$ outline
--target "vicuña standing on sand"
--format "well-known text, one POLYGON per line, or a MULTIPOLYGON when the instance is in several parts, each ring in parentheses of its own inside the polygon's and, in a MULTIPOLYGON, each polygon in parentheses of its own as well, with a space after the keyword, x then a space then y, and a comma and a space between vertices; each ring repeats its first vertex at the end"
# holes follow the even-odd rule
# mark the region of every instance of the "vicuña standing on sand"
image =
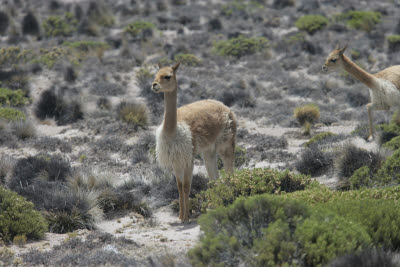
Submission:
POLYGON ((157 93, 163 92, 165 107, 164 119, 156 134, 156 153, 158 161, 162 166, 173 170, 175 174, 179 195, 179 203, 180 209, 179 218, 183 221, 189 221, 189 195, 191 187, 193 168, 193 158, 195 154, 201 153, 203 157, 209 177, 212 179, 218 179, 217 158, 216 152, 222 158, 225 168, 228 173, 232 173, 234 168, 234 158, 236 127, 237 125, 235 116, 233 112, 221 102, 212 100, 204 100, 192 103, 177 109, 177 94, 178 88, 176 74, 179 64, 178 63, 172 67, 161 67, 159 64, 159 70, 152 85, 152 90, 157 93))
POLYGON ((349 72, 354 77, 369 87, 371 102, 367 104, 368 117, 369 123, 369 136, 368 140, 373 140, 374 129, 372 119, 372 110, 389 110, 391 106, 396 106, 400 107, 400 65, 393 66, 385 69, 378 73, 374 74, 370 74, 359 67, 347 57, 343 54, 346 48, 346 45, 343 49, 338 47, 331 52, 327 58, 323 67, 322 68, 324 72, 335 70, 342 68, 349 72))

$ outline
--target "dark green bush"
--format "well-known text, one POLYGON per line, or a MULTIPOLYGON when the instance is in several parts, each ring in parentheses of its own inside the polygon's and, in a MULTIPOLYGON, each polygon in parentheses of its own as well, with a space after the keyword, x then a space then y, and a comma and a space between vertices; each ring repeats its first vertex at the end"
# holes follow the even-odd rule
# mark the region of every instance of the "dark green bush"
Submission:
POLYGON ((317 31, 321 30, 322 29, 328 24, 328 20, 323 16, 319 15, 305 15, 298 19, 295 24, 298 29, 307 31, 309 34, 313 34, 317 31))
POLYGON ((351 189, 357 189, 361 187, 369 187, 373 185, 373 183, 371 179, 371 172, 368 166, 363 166, 355 171, 349 180, 351 189))
POLYGON ((291 192, 304 189, 313 184, 310 176, 294 174, 288 171, 281 172, 276 170, 255 168, 256 169, 245 169, 237 171, 231 176, 223 174, 221 178, 215 181, 211 181, 209 184, 209 189, 198 194, 194 201, 196 204, 198 209, 204 212, 208 208, 213 208, 221 206, 226 206, 232 203, 237 198, 241 196, 249 196, 267 193, 273 193, 278 194, 282 192, 291 192))
POLYGON ((336 136, 338 135, 331 132, 323 132, 318 134, 317 134, 311 138, 305 144, 306 147, 308 147, 313 144, 316 144, 325 139, 332 136, 336 136))
POLYGON ((200 227, 204 234, 200 239, 200 245, 188 252, 193 266, 321 266, 337 256, 369 247, 371 243, 371 238, 363 227, 357 223, 346 219, 331 211, 321 208, 312 211, 309 205, 301 201, 295 201, 281 196, 269 195, 262 195, 249 198, 239 198, 231 205, 225 208, 220 207, 199 218, 200 227))
POLYGON ((44 32, 47 37, 65 36, 70 36, 75 30, 76 32, 76 27, 78 22, 71 13, 67 12, 66 14, 65 12, 64 18, 62 18, 58 16, 51 16, 47 18, 47 19, 43 21, 42 25, 44 32))
POLYGON ((12 90, 5 88, 0 88, 0 105, 17 106, 25 105, 25 104, 29 103, 29 99, 27 98, 25 93, 21 90, 20 89, 16 90, 12 90))
POLYGON ((26 118, 25 114, 21 111, 16 109, 5 107, 0 107, 0 119, 3 119, 7 121, 12 121, 25 120, 26 118))
POLYGON ((400 136, 397 136, 393 138, 389 141, 383 144, 383 147, 387 149, 396 150, 400 148, 400 136))
POLYGON ((368 11, 355 11, 351 10, 341 16, 343 19, 347 20, 347 25, 351 28, 357 29, 361 29, 366 31, 369 32, 373 29, 375 25, 379 23, 381 19, 381 14, 380 12, 368 11))
POLYGON ((380 168, 376 174, 376 178, 375 179, 378 183, 383 184, 399 184, 400 182, 400 150, 396 150, 393 154, 384 161, 381 168, 380 168))
POLYGON ((195 67, 200 65, 202 64, 201 60, 198 59, 195 55, 191 54, 189 54, 179 53, 174 56, 174 60, 177 62, 181 62, 182 64, 195 67))
POLYGON ((16 193, 6 189, 0 185, 0 239, 6 242, 12 241, 15 236, 25 236, 29 239, 37 239, 42 238, 47 230, 47 225, 44 219, 39 212, 34 209, 34 205, 30 202, 27 201, 16 193))
POLYGON ((231 56, 237 58, 239 58, 243 56, 248 55, 254 54, 258 52, 264 52, 268 47, 269 41, 265 37, 251 38, 247 38, 241 35, 241 36, 224 41, 217 42, 213 47, 214 52, 222 56, 231 56))
POLYGON ((399 50, 400 48, 400 35, 389 35, 387 38, 389 46, 389 50, 392 52, 395 52, 399 50))
POLYGON ((134 37, 140 36, 145 37, 151 37, 153 34, 153 30, 156 28, 155 25, 149 22, 141 21, 137 21, 130 24, 124 28, 124 31, 134 37))

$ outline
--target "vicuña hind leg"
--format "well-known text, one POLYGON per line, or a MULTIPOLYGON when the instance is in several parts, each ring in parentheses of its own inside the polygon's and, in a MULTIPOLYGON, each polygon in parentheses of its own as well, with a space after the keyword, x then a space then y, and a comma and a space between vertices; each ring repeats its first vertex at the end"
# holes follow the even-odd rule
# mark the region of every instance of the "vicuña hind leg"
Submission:
POLYGON ((374 132, 374 128, 373 124, 372 111, 374 108, 374 107, 373 103, 369 103, 365 106, 367 106, 368 115, 369 129, 369 134, 368 141, 372 141, 374 137, 373 138, 374 132))
POLYGON ((183 189, 183 196, 184 194, 183 203, 184 201, 183 208, 184 206, 183 211, 184 211, 182 220, 183 222, 187 222, 189 221, 190 213, 190 205, 189 198, 191 187, 192 178, 193 170, 193 165, 192 165, 184 169, 183 189))
POLYGON ((217 157, 215 148, 213 148, 203 152, 203 157, 205 164, 209 177, 210 180, 215 180, 219 177, 218 176, 217 157))
POLYGON ((225 171, 229 174, 232 174, 234 170, 234 164, 235 156, 234 154, 235 144, 234 140, 229 140, 226 142, 218 145, 217 150, 218 154, 221 158, 224 164, 225 171))
POLYGON ((183 220, 184 214, 184 193, 183 180, 184 182, 183 172, 180 170, 175 170, 175 174, 176 178, 177 186, 179 194, 179 219, 182 220, 183 220))

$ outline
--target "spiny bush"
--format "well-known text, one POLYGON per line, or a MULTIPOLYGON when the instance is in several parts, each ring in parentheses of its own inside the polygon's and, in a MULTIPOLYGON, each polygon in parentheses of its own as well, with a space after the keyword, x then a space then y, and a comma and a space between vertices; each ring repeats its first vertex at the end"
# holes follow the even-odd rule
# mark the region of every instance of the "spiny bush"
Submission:
POLYGON ((198 210, 205 211, 209 208, 213 208, 221 206, 227 206, 240 196, 249 196, 267 193, 272 193, 279 194, 282 192, 291 192, 299 190, 303 190, 312 184, 312 181, 310 177, 305 175, 297 175, 287 171, 281 172, 276 170, 255 168, 256 169, 243 169, 235 172, 231 175, 227 175, 223 172, 221 178, 215 181, 211 181, 209 184, 209 189, 206 190, 197 195, 194 201, 198 206, 198 210))
POLYGON ((0 88, 0 105, 15 106, 21 106, 26 104, 29 103, 29 98, 27 98, 25 92, 20 89, 16 90, 11 90, 7 88, 0 88))
POLYGON ((241 35, 238 37, 229 39, 229 40, 217 42, 214 45, 213 51, 218 54, 222 56, 228 56, 236 58, 239 58, 246 55, 250 55, 254 54, 258 52, 265 52, 268 47, 269 43, 268 39, 264 37, 247 38, 241 35))
POLYGON ((39 212, 34 209, 34 205, 30 202, 27 201, 16 193, 6 189, 0 185, 0 238, 5 242, 12 241, 15 236, 25 236, 29 239, 37 239, 42 238, 47 230, 47 226, 46 222, 39 212))
POLYGON ((240 198, 231 205, 225 208, 218 208, 201 217, 199 222, 204 233, 200 240, 200 244, 189 252, 189 256, 193 265, 198 266, 218 266, 222 264, 228 266, 246 265, 259 266, 289 266, 293 265, 306 266, 320 266, 335 257, 356 250, 369 247, 371 239, 366 232, 360 225, 350 222, 334 213, 326 211, 322 209, 315 212, 306 204, 298 201, 271 195, 262 195, 249 198, 240 198))
POLYGON ((127 123, 134 126, 136 128, 146 128, 148 124, 149 121, 147 108, 144 104, 140 104, 132 102, 121 102, 117 108, 117 114, 118 118, 127 123))
POLYGON ((66 14, 65 12, 64 18, 62 18, 58 16, 51 16, 44 20, 42 24, 43 30, 44 30, 44 34, 48 37, 52 37, 63 36, 65 37, 73 35, 71 34, 76 31, 76 27, 78 22, 74 17, 72 13, 67 12, 66 14))
POLYGON ((383 146, 383 147, 387 149, 396 150, 400 148, 400 136, 397 136, 391 139, 390 140, 390 141, 384 143, 383 146))
POLYGON ((373 177, 373 172, 372 174, 368 166, 363 166, 355 171, 349 180, 351 190, 352 189, 357 189, 361 187, 369 187, 373 185, 373 183, 371 177, 373 177))
POLYGON ((318 134, 317 134, 311 138, 305 144, 306 147, 311 147, 309 146, 317 144, 323 140, 328 138, 331 137, 336 136, 338 135, 331 132, 323 132, 318 134))
POLYGON ((346 13, 340 16, 347 21, 347 25, 351 28, 365 30, 363 31, 369 32, 373 29, 375 25, 379 23, 381 19, 381 14, 380 12, 368 11, 353 11, 351 10, 346 13))
POLYGON ((42 120, 54 117, 58 125, 65 125, 71 123, 83 118, 83 114, 81 105, 77 100, 65 101, 61 95, 56 95, 51 88, 42 92, 34 110, 36 117, 42 120))
POLYGON ((333 168, 333 154, 330 152, 325 152, 320 149, 317 145, 311 145, 310 147, 305 149, 300 155, 300 158, 295 162, 295 166, 298 171, 303 174, 314 176, 318 176, 324 174, 333 168))
POLYGON ((399 50, 400 48, 400 35, 389 35, 387 38, 387 39, 389 46, 389 51, 391 52, 395 52, 399 50))
POLYGON ((344 181, 348 181, 348 179, 352 176, 355 171, 363 166, 368 166, 372 173, 376 173, 383 163, 384 159, 381 153, 377 152, 371 152, 361 148, 359 148, 352 144, 344 146, 340 154, 335 163, 338 176, 344 181))
POLYGON ((312 124, 318 121, 320 117, 320 111, 318 106, 314 104, 308 104, 303 106, 297 107, 294 110, 294 116, 303 127, 306 123, 308 123, 312 124))
POLYGON ((195 67, 200 65, 202 64, 201 60, 198 59, 195 55, 191 54, 189 54, 179 53, 174 56, 174 60, 177 62, 181 62, 182 64, 195 67))
POLYGON ((147 38, 152 36, 153 34, 153 30, 156 28, 154 24, 150 22, 142 21, 136 21, 132 23, 131 23, 127 26, 124 28, 124 32, 128 33, 129 34, 133 37, 138 37, 147 38))
POLYGON ((10 20, 9 19, 8 15, 3 11, 0 11, 0 35, 4 35, 6 32, 9 25, 10 20))
POLYGON ((25 114, 21 111, 16 109, 5 107, 0 107, 0 119, 3 119, 7 121, 14 121, 25 120, 26 118, 25 114))
POLYGON ((321 15, 305 15, 303 16, 297 20, 295 24, 298 29, 307 31, 309 34, 313 34, 318 31, 323 29, 328 23, 328 19, 321 15))
POLYGON ((34 14, 30 11, 24 16, 24 17, 22 21, 22 33, 25 35, 32 35, 39 36, 40 32, 40 30, 39 23, 34 14))

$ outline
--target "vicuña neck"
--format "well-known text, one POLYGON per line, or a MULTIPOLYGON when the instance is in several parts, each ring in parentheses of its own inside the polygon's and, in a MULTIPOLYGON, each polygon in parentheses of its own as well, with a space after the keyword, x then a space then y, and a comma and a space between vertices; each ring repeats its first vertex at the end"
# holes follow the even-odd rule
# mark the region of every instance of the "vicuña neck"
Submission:
POLYGON ((344 69, 348 72, 354 77, 363 83, 367 86, 372 89, 374 89, 375 81, 375 77, 358 66, 348 58, 347 57, 343 55, 343 59, 344 69))
POLYGON ((174 133, 177 126, 177 88, 173 91, 164 93, 164 99, 165 111, 164 116, 163 131, 168 134, 172 134, 174 133))

